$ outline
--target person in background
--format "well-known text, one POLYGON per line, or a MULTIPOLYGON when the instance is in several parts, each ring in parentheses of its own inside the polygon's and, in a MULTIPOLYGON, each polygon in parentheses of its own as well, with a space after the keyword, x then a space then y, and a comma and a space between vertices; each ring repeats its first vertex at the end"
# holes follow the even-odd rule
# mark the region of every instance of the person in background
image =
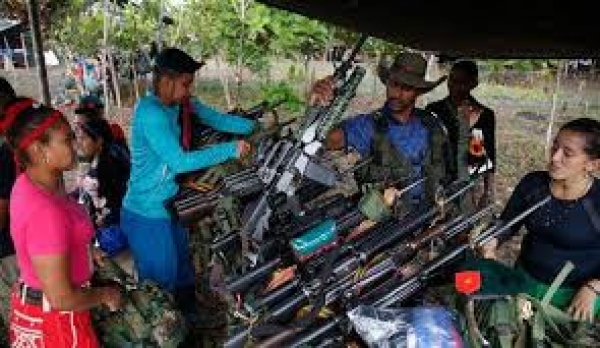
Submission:
POLYGON ((194 298, 195 275, 189 250, 188 233, 168 212, 164 205, 165 201, 175 195, 179 191, 176 175, 209 167, 248 155, 251 149, 249 144, 242 140, 213 144, 196 151, 187 151, 182 143, 182 126, 179 121, 181 108, 189 106, 200 123, 220 131, 239 134, 250 134, 255 129, 255 122, 239 116, 224 114, 213 109, 191 96, 195 72, 203 65, 178 48, 166 48, 157 56, 153 73, 153 91, 138 101, 133 116, 130 141, 132 158, 132 167, 121 214, 121 226, 126 235, 139 278, 156 281, 165 289, 175 294, 181 307, 188 310, 194 298))
POLYGON ((92 273, 91 243, 94 231, 92 223, 83 208, 68 196, 65 191, 62 177, 64 172, 72 170, 76 162, 76 154, 74 146, 74 134, 66 119, 59 111, 42 105, 29 98, 17 98, 5 107, 0 123, 0 130, 5 136, 23 169, 14 185, 10 202, 10 231, 14 242, 20 275, 20 279, 12 292, 9 341, 16 348, 27 341, 28 347, 85 348, 95 348, 100 346, 90 321, 89 309, 104 304, 114 311, 122 305, 121 291, 115 287, 90 287, 89 283, 92 273))
POLYGON ((77 137, 79 157, 90 163, 88 170, 81 180, 77 194, 79 201, 86 206, 92 220, 97 228, 119 224, 121 207, 130 173, 130 164, 129 157, 124 155, 119 148, 120 145, 116 144, 110 126, 104 118, 93 118, 79 123, 80 132, 77 137))
MULTIPOLYGON (((104 118, 104 104, 101 99, 93 95, 88 95, 80 99, 79 103, 74 112, 76 117, 75 119, 76 131, 78 130, 77 124, 78 125, 88 120, 99 118, 104 118)), ((113 122, 109 124, 113 138, 115 144, 121 146, 122 150, 126 152, 129 157, 129 148, 125 134, 122 128, 118 123, 113 122)))
POLYGON ((103 92, 101 78, 100 61, 96 58, 88 58, 83 60, 82 61, 82 78, 84 89, 86 95, 92 95, 101 96, 103 92))
MULTIPOLYGON (((0 291, 0 318, 4 323, 8 323, 8 306, 10 294, 9 289, 3 288, 3 285, 7 287, 11 286, 18 279, 18 273, 13 242, 10 233, 9 205, 10 195, 13 186, 16 179, 17 169, 10 146, 0 134, 0 289, 6 291, 0 291)), ((0 116, 2 118, 4 106, 11 102, 16 96, 15 92, 9 82, 4 78, 0 77, 0 116)))
POLYGON ((494 176, 496 165, 495 125, 495 115, 493 111, 476 100, 471 93, 479 84, 477 64, 471 60, 459 60, 452 66, 447 83, 449 95, 445 98, 427 105, 426 109, 436 114, 443 122, 448 132, 449 141, 452 150, 446 158, 450 180, 464 179, 472 175, 483 174, 483 190, 472 196, 472 205, 482 207, 494 200, 494 176))

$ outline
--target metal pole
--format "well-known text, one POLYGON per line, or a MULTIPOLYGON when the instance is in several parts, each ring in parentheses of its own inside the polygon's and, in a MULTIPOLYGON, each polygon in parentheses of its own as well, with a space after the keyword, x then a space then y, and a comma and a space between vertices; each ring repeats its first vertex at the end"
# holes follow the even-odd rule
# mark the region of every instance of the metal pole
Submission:
POLYGON ((102 71, 102 81, 104 101, 104 117, 107 117, 109 113, 110 101, 108 94, 108 85, 107 76, 108 66, 107 64, 109 51, 108 42, 108 35, 109 25, 108 21, 109 13, 109 0, 104 0, 103 5, 103 48, 101 52, 100 62, 102 71))
POLYGON ((162 49, 162 40, 163 42, 162 34, 164 23, 163 24, 163 19, 165 12, 165 5, 163 0, 161 0, 160 3, 159 14, 157 31, 156 36, 157 50, 159 53, 162 49))
POLYGON ((551 151, 552 142, 553 126, 554 125, 558 108, 559 99, 559 95, 561 91, 561 83, 563 71, 566 67, 564 63, 560 61, 557 67, 556 76, 555 87, 552 100, 552 106, 550 114, 550 119, 548 122, 546 137, 545 152, 548 157, 551 151))
POLYGON ((38 71, 40 86, 40 93, 44 103, 50 106, 51 102, 51 99, 45 60, 44 56, 43 43, 41 34, 38 0, 28 0, 27 3, 28 14, 32 33, 33 44, 38 71))
POLYGON ((29 54, 28 49, 27 47, 24 33, 21 33, 20 36, 21 43, 23 51, 24 57, 24 61, 26 70, 29 70, 30 66, 29 65, 29 54))

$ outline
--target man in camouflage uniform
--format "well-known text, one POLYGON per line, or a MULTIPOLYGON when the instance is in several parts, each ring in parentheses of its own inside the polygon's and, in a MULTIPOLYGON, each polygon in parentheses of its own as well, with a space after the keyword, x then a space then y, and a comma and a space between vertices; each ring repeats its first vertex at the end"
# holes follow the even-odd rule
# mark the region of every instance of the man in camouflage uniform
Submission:
MULTIPOLYGON (((327 136, 326 145, 329 150, 345 149, 357 151, 363 158, 371 157, 370 163, 357 172, 357 180, 359 184, 379 183, 395 183, 408 184, 425 177, 425 184, 416 186, 409 192, 409 200, 413 202, 432 201, 439 185, 446 175, 443 158, 447 142, 447 136, 445 128, 435 115, 415 106, 418 97, 430 91, 442 82, 445 78, 441 78, 436 81, 428 81, 424 80, 426 69, 426 61, 420 54, 403 52, 397 56, 389 67, 380 65, 378 72, 380 79, 386 86, 387 100, 381 108, 370 113, 356 116, 345 120, 327 136)), ((331 98, 333 87, 330 79, 326 78, 317 82, 313 88, 311 98, 313 103, 325 103, 331 98)))
POLYGON ((483 187, 479 187, 471 195, 471 202, 464 202, 472 205, 482 207, 494 200, 494 174, 496 165, 495 126, 495 116, 494 111, 480 103, 472 95, 472 90, 478 86, 478 68, 475 62, 471 60, 459 60, 453 64, 448 80, 448 97, 427 105, 426 110, 433 112, 441 119, 448 131, 451 153, 446 159, 449 177, 453 180, 460 179, 465 179, 479 174, 483 174, 483 187))

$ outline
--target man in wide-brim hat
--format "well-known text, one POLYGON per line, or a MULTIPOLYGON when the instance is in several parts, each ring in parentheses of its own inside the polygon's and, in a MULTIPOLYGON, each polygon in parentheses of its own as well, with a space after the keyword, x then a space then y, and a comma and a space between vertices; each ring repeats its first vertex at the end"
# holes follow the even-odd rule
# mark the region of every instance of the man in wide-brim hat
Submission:
MULTIPOLYGON (((356 150, 363 158, 371 156, 372 161, 357 172, 355 176, 359 184, 370 183, 409 183, 425 178, 425 184, 416 186, 409 194, 412 202, 433 199, 435 191, 445 175, 442 158, 447 139, 443 125, 433 114, 416 107, 417 98, 433 89, 445 80, 445 76, 435 81, 429 81, 425 79, 427 64, 421 54, 410 52, 401 52, 390 65, 380 64, 377 73, 381 80, 386 86, 386 103, 380 108, 370 113, 358 115, 345 120, 329 134, 326 140, 326 147, 333 150, 346 149, 356 150)), ((334 88, 331 78, 326 78, 314 84, 311 96, 311 104, 325 104, 334 96, 334 88)))
POLYGON ((428 92, 442 83, 446 79, 446 75, 441 77, 435 81, 429 81, 425 80, 427 66, 426 62, 420 54, 415 53, 403 52, 395 57, 395 59, 389 64, 384 60, 380 61, 377 68, 377 73, 382 83, 387 85, 390 78, 417 89, 422 93, 428 92))

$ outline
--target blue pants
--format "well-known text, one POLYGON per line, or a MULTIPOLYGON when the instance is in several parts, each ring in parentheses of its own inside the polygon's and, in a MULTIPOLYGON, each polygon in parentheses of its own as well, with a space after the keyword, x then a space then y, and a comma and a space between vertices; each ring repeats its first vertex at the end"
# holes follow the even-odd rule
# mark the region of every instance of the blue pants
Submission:
POLYGON ((148 279, 156 282, 165 289, 169 291, 193 286, 195 277, 193 265, 189 249, 189 240, 188 231, 177 224, 174 220, 150 218, 122 209, 121 214, 121 226, 127 238, 134 260, 136 269, 140 280, 148 279))

